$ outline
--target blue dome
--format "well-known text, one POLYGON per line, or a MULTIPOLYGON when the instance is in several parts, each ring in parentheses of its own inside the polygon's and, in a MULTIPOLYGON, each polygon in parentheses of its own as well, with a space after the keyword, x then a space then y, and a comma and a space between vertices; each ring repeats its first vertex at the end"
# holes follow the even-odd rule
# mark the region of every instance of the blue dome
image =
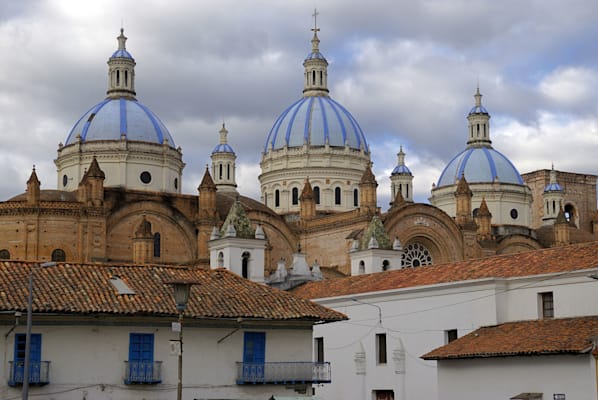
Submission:
POLYGON ((437 183, 437 187, 452 185, 464 174, 466 179, 469 183, 492 183, 497 176, 499 182, 523 185, 523 180, 519 173, 512 163, 501 153, 489 147, 472 147, 466 149, 455 156, 448 164, 442 173, 437 183))
POLYGON ((393 170, 391 174, 391 175, 404 174, 412 175, 412 174, 410 170, 407 166, 403 165, 397 165, 393 170))
POLYGON ((327 96, 307 96, 302 98, 283 111, 274 124, 268 136, 264 149, 267 153, 271 145, 274 150, 286 147, 300 147, 306 144, 313 146, 323 146, 327 143, 331 146, 345 147, 345 142, 351 148, 358 150, 362 148, 369 153, 369 148, 364 134, 354 117, 341 105, 327 96))
POLYGON ((544 192, 562 191, 563 190, 561 186, 557 183, 550 183, 544 188, 544 192))
POLYGON ((489 114, 489 113, 485 107, 484 107, 480 104, 481 105, 472 107, 469 113, 470 115, 473 114, 481 114, 479 113, 485 114, 489 114))
POLYGON ((306 56, 306 60, 315 59, 319 59, 326 60, 322 53, 318 51, 317 52, 313 52, 309 53, 307 57, 306 56))
POLYGON ((133 59, 132 55, 125 49, 118 49, 112 54, 111 58, 116 58, 114 57, 122 58, 126 58, 133 59))
POLYGON ((70 132, 65 145, 74 144, 79 134, 82 142, 109 140, 121 140, 121 135, 125 135, 127 140, 140 141, 162 144, 166 138, 170 147, 175 147, 175 142, 165 126, 151 110, 136 100, 124 98, 113 99, 109 98, 94 106, 81 117, 70 132))
POLYGON ((233 153, 234 155, 234 152, 232 148, 229 144, 225 143, 226 144, 220 144, 216 145, 212 151, 212 154, 217 153, 233 153))

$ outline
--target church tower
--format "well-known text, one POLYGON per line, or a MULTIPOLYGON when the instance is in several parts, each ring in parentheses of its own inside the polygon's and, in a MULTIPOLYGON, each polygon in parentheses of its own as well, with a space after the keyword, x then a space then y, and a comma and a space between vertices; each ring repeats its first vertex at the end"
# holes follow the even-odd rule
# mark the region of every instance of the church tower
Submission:
POLYGON ((395 199, 399 190, 404 201, 413 202, 413 176, 410 170, 405 164, 405 154, 401 145, 398 155, 397 153, 398 163, 392 172, 390 177, 391 183, 391 199, 395 199))
POLYGON ((219 191, 229 191, 236 192, 235 169, 236 154, 228 143, 227 139, 228 131, 223 123, 220 131, 219 132, 219 143, 213 150, 211 155, 212 165, 212 176, 216 186, 219 191))
POLYGON ((543 225, 550 225, 554 224, 558 217, 560 209, 564 207, 563 201, 564 197, 564 191, 557 181, 557 173, 554 169, 554 164, 550 172, 549 184, 544 188, 543 195, 543 201, 544 205, 542 221, 543 225))

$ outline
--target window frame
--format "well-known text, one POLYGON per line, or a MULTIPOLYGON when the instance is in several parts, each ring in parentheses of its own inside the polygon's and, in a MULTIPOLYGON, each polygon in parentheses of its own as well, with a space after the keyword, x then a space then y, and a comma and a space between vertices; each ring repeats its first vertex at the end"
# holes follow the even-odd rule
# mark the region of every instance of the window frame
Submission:
POLYGON ((386 333, 376 333, 376 365, 385 365, 388 363, 387 344, 387 337, 386 333))

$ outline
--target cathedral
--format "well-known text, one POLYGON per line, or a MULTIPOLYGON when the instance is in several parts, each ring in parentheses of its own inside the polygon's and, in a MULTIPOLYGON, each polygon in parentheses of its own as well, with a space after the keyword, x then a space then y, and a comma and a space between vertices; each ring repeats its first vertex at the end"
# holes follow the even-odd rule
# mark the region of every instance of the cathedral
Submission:
POLYGON ((82 114, 56 151, 57 190, 42 190, 34 168, 24 192, 0 203, 0 258, 19 260, 153 264, 186 264, 206 268, 226 268, 247 278, 285 288, 301 281, 429 265, 524 251, 598 239, 596 176, 547 169, 521 174, 513 163, 491 145, 490 114, 483 104, 479 88, 475 91, 473 104, 463 128, 464 149, 449 160, 432 189, 428 204, 413 202, 413 174, 400 147, 396 166, 390 175, 392 206, 383 213, 377 201, 377 181, 372 171, 370 147, 357 119, 331 96, 328 87, 328 62, 320 50, 319 29, 314 28, 310 51, 304 61, 304 88, 300 98, 282 111, 264 137, 259 173, 260 200, 238 194, 236 182, 236 153, 230 144, 226 127, 223 123, 210 160, 195 194, 182 194, 183 151, 156 114, 136 98, 135 60, 126 48, 126 38, 121 28, 116 51, 108 58, 108 96, 82 114))

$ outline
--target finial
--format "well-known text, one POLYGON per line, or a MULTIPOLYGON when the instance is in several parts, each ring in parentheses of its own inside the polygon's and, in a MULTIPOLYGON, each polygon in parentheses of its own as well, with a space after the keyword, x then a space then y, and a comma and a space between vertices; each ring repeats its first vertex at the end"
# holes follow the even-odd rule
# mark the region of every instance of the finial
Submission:
POLYGON ((124 28, 121 27, 120 31, 120 35, 117 37, 118 43, 118 49, 121 50, 126 50, 125 44, 127 39, 124 35, 124 28))
POLYGON ((321 29, 317 28, 317 17, 319 14, 316 8, 314 8, 314 14, 313 12, 312 16, 314 19, 314 27, 315 28, 311 29, 314 33, 315 34, 321 29))
POLYGON ((475 100, 475 103, 476 107, 481 107, 481 100, 482 96, 479 89, 479 85, 478 83, 476 90, 476 92, 474 96, 475 100))
POLYGON ((33 165, 33 168, 32 168, 34 172, 36 169, 36 167, 34 163, 33 165))

